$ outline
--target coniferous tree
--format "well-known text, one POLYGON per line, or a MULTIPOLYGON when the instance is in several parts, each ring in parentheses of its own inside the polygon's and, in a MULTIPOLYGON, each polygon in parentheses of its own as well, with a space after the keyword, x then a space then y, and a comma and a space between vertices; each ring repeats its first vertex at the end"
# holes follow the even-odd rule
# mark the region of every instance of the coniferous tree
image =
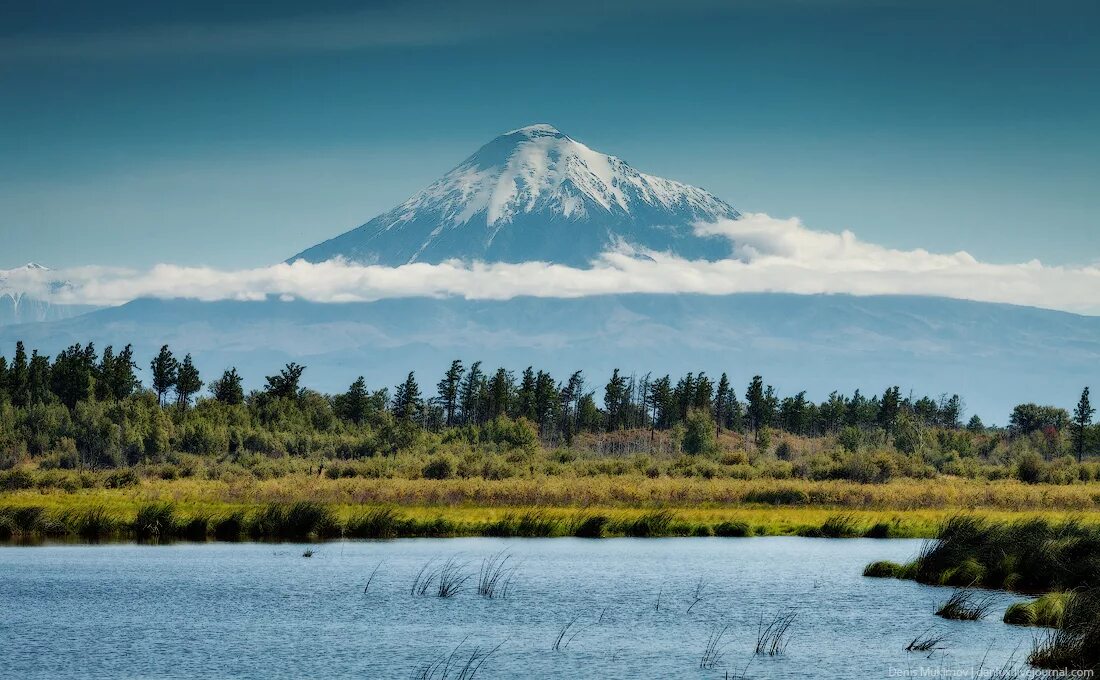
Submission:
POLYGON ((616 368, 605 388, 604 395, 604 403, 607 414, 606 431, 611 432, 620 428, 624 403, 627 395, 626 386, 626 379, 620 375, 619 369, 616 368))
POLYGON ((50 390, 50 362, 48 356, 38 354, 37 350, 33 350, 27 371, 27 382, 26 389, 28 405, 47 403, 51 395, 50 390))
POLYGON ((727 414, 731 389, 727 375, 724 371, 721 375, 715 394, 714 405, 714 417, 716 425, 716 435, 720 434, 726 421, 727 414))
POLYGON ((540 370, 536 376, 535 387, 534 421, 537 425, 541 436, 545 432, 546 427, 552 423, 558 395, 555 382, 549 373, 540 370))
POLYGON ((467 424, 480 424, 482 417, 481 398, 484 379, 484 375, 481 370, 481 361, 476 361, 470 367, 460 384, 459 393, 459 398, 462 414, 462 421, 467 424))
POLYGON ((523 372, 518 390, 516 394, 516 401, 515 410, 518 417, 526 418, 533 422, 537 422, 536 409, 536 377, 532 366, 528 366, 523 372))
POLYGON ((265 394, 272 398, 295 399, 299 397, 300 391, 299 382, 306 367, 293 362, 290 362, 282 369, 279 374, 266 377, 265 394))
POLYGON ((349 387, 346 392, 335 399, 334 409, 337 416, 358 425, 362 424, 367 419, 370 408, 370 395, 367 390, 364 376, 359 376, 349 387))
POLYGON ((0 355, 0 402, 2 402, 10 400, 10 396, 8 368, 8 363, 6 357, 0 355))
POLYGON ((174 388, 178 379, 179 363, 169 349, 168 345, 164 345, 150 364, 150 369, 153 389, 157 396, 158 403, 163 405, 165 395, 170 389, 174 388))
POLYGON ((494 418, 508 414, 511 406, 512 398, 515 388, 512 373, 503 368, 499 368, 488 383, 488 401, 487 405, 489 418, 494 418))
POLYGON ((761 376, 757 375, 752 378, 745 396, 747 407, 747 424, 754 436, 754 443, 760 444, 760 432, 768 423, 768 407, 766 394, 761 376))
POLYGON ((214 399, 222 403, 229 405, 239 405, 244 403, 244 395, 242 379, 235 367, 231 367, 223 372, 222 376, 211 383, 209 387, 214 399))
POLYGON ((442 380, 437 384, 438 398, 444 412, 445 425, 449 427, 455 424, 459 398, 459 392, 464 370, 462 362, 458 360, 454 360, 442 380))
POLYGON ((1082 463, 1089 427, 1092 422, 1092 416, 1096 412, 1095 408, 1091 407, 1089 395, 1089 388, 1085 387, 1074 411, 1071 426, 1071 436, 1078 462, 1082 463))
POLYGON ((194 365, 190 354, 186 354, 183 361, 178 368, 176 385, 177 403, 180 407, 185 408, 189 406, 191 396, 198 393, 201 389, 203 385, 198 369, 194 365))
POLYGON ((85 347, 77 343, 59 353, 55 359, 50 372, 50 389, 68 409, 74 409, 77 403, 87 400, 95 394, 94 378, 96 367, 96 357, 94 346, 90 343, 85 347))
POLYGON ((15 353, 10 367, 8 371, 8 388, 13 405, 19 407, 27 406, 30 402, 28 385, 29 377, 29 367, 27 355, 22 341, 17 341, 15 353))
POLYGON ((878 424, 885 432, 888 438, 893 432, 901 409, 900 388, 897 386, 885 389, 879 408, 878 415, 878 424))
POLYGON ((419 386, 416 381, 414 372, 409 372, 406 380, 395 388, 393 403, 394 416, 399 419, 409 421, 416 421, 420 418, 423 407, 419 386))

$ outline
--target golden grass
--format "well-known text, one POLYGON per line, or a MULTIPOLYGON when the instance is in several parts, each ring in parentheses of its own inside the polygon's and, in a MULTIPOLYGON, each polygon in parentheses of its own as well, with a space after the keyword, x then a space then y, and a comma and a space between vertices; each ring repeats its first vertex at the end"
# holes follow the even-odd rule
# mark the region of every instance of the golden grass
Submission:
POLYGON ((222 514, 235 510, 250 512, 268 503, 307 500, 329 505, 343 521, 363 506, 392 505, 410 519, 426 520, 440 518, 468 527, 535 510, 559 518, 573 517, 580 511, 620 518, 636 517, 659 507, 673 511, 678 522, 713 527, 721 522, 744 521, 758 533, 793 534, 821 525, 830 517, 841 513, 868 527, 878 523, 891 524, 890 536, 932 536, 942 519, 966 511, 998 521, 1035 517, 1058 520, 1072 516, 1100 524, 1100 483, 1059 486, 1027 485, 1014 481, 978 481, 953 478, 902 480, 876 486, 840 481, 647 478, 643 476, 522 478, 491 481, 480 479, 433 480, 338 478, 296 474, 269 480, 143 479, 138 485, 120 489, 86 489, 69 493, 55 489, 0 493, 0 507, 38 506, 54 512, 99 507, 119 518, 132 519, 140 505, 154 501, 171 501, 182 516, 222 514))

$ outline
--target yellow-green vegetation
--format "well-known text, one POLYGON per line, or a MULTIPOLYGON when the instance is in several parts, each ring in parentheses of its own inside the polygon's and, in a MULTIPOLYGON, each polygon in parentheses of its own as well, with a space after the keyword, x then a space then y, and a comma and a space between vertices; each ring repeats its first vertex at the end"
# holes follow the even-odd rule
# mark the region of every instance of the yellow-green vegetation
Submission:
POLYGON ((1061 627, 1065 610, 1068 602, 1073 596, 1073 592, 1051 592, 1030 601, 1015 603, 1007 609, 1003 618, 1005 623, 1017 625, 1056 628, 1061 627))

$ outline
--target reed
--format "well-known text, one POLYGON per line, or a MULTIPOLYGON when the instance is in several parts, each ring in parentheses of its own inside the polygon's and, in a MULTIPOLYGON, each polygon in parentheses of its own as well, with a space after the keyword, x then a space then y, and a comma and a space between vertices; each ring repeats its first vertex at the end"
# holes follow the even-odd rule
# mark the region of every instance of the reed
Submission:
POLYGON ((699 669, 712 670, 721 664, 728 643, 723 641, 730 625, 724 625, 709 635, 699 664, 699 669))
POLYGON ((468 635, 455 648, 450 654, 421 668, 416 677, 420 680, 471 680, 482 666, 504 643, 500 643, 494 647, 487 649, 477 646, 473 647, 468 654, 464 652, 459 656, 460 650, 468 638, 468 635))
POLYGON ((134 535, 138 540, 147 541, 156 541, 173 538, 176 533, 178 527, 175 514, 175 508, 173 504, 164 502, 146 504, 140 507, 131 526, 134 535))
POLYGON ((953 620, 975 621, 983 619, 993 607, 994 602, 991 595, 980 595, 974 590, 970 588, 956 588, 948 599, 936 608, 935 614, 943 618, 953 620))
POLYGON ((479 574, 477 591, 480 596, 489 599, 506 598, 512 580, 516 572, 517 567, 514 563, 510 564, 512 557, 510 553, 503 550, 488 557, 483 560, 479 574))
POLYGON ((930 629, 920 633, 906 646, 905 651, 912 652, 929 653, 929 656, 936 651, 946 649, 943 645, 946 641, 948 636, 942 631, 934 629, 930 629))
POLYGON ((775 612, 768 620, 762 614, 758 623, 757 639, 754 651, 755 655, 763 655, 774 656, 782 654, 789 641, 790 630, 797 617, 797 611, 793 610, 775 612))
POLYGON ((1046 669, 1069 669, 1100 672, 1100 587, 1079 590, 1066 602, 1061 627, 1049 633, 1036 641, 1027 660, 1031 665, 1046 669))
POLYGON ((664 509, 648 512, 632 520, 625 520, 620 523, 620 532, 627 536, 638 537, 647 537, 666 536, 670 534, 675 516, 671 511, 664 509))
POLYGON ((436 595, 441 598, 450 598, 455 596, 473 575, 467 571, 468 563, 459 560, 455 557, 450 557, 442 564, 437 573, 436 584, 436 595))

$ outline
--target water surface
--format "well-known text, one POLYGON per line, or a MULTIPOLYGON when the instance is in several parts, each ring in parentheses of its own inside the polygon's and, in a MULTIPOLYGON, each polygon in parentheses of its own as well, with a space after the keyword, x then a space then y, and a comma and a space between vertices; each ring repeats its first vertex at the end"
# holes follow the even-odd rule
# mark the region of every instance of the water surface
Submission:
POLYGON ((24 678, 415 678, 425 666, 458 648, 459 667, 474 648, 498 648, 477 672, 477 678, 562 678, 741 677, 759 678, 892 677, 922 669, 971 671, 1026 657, 1034 632, 1001 623, 1003 609, 1017 598, 1001 593, 988 620, 952 623, 933 616, 934 605, 951 594, 949 589, 860 576, 865 563, 880 559, 904 561, 918 552, 919 540, 770 538, 574 539, 426 539, 325 543, 304 559, 305 544, 66 545, 0 548, 0 676, 24 678), (454 598, 414 597, 408 591, 417 571, 431 559, 437 564, 456 555, 474 575, 454 598), (506 599, 485 600, 476 594, 477 571, 484 557, 506 549, 519 566, 506 599), (798 611, 785 652, 775 657, 753 655, 759 621, 791 607, 798 611), (928 656, 903 651, 915 634, 934 626, 947 634, 946 648, 928 656), (721 662, 713 670, 698 667, 709 636, 727 625, 721 662), (562 650, 551 649, 563 626, 576 618, 562 650), (363 592, 369 574, 381 564, 367 594, 363 592))

